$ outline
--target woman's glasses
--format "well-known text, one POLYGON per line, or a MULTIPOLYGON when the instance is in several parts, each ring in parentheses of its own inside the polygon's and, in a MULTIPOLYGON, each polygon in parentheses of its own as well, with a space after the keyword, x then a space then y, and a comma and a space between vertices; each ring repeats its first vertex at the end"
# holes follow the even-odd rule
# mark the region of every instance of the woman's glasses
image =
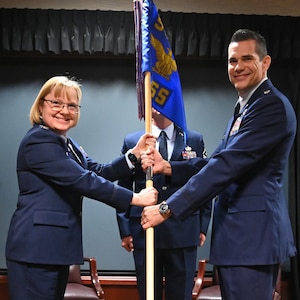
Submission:
POLYGON ((56 111, 60 111, 66 106, 70 114, 75 114, 79 112, 79 108, 81 108, 81 106, 77 104, 73 103, 65 103, 59 100, 55 100, 43 99, 41 100, 48 102, 52 110, 56 111))

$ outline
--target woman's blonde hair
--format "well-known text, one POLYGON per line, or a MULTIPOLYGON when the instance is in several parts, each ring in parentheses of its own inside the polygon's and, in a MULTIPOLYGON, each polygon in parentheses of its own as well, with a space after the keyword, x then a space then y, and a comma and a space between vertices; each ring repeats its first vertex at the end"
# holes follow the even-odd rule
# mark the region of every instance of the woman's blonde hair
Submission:
MULTIPOLYGON (((41 113, 39 108, 45 96, 54 90, 54 95, 57 96, 61 95, 62 91, 65 91, 68 98, 71 90, 76 90, 77 96, 79 105, 82 97, 81 85, 77 81, 73 79, 69 79, 68 77, 64 76, 54 76, 44 83, 32 106, 30 110, 29 119, 32 125, 35 124, 42 124, 41 113)), ((77 115, 77 119, 75 125, 77 124, 80 116, 80 110, 77 115)))

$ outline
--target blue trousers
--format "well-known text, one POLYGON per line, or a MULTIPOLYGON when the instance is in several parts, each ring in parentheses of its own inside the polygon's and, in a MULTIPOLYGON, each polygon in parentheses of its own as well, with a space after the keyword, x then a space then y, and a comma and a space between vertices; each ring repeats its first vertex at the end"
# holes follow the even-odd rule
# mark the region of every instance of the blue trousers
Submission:
POLYGON ((69 272, 69 266, 36 264, 12 261, 7 259, 8 276, 8 280, 10 300, 63 300, 69 272))
POLYGON ((220 285, 222 297, 223 300, 272 300, 273 293, 276 283, 279 267, 279 265, 264 265, 260 266, 218 266, 217 268, 219 276, 220 285))
MULTIPOLYGON (((163 300, 163 278, 165 277, 165 300, 190 300, 191 298, 196 266, 197 247, 189 247, 185 248, 155 249, 155 259, 154 290, 154 300, 163 300)), ((133 253, 134 257, 136 272, 138 288, 140 300, 145 300, 146 291, 145 290, 145 249, 138 249, 136 247, 133 253)))

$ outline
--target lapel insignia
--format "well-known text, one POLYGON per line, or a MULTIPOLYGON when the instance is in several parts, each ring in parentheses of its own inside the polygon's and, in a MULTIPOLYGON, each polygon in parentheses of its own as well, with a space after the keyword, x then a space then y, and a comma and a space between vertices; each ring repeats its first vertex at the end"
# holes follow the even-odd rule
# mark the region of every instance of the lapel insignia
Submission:
POLYGON ((79 148, 84 157, 88 157, 88 155, 85 151, 81 145, 79 148))

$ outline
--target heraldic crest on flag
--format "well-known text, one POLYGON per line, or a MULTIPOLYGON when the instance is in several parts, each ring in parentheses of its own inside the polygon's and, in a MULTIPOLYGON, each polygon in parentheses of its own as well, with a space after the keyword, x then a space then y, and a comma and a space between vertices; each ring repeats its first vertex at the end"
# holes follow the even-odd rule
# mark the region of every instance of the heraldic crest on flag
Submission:
POLYGON ((180 79, 175 59, 170 45, 165 32, 164 26, 155 5, 152 0, 136 0, 135 7, 136 37, 137 79, 137 90, 139 107, 139 117, 144 118, 144 113, 140 108, 144 108, 143 101, 143 90, 144 76, 145 72, 151 72, 151 89, 152 107, 174 122, 178 126, 186 133, 187 132, 185 114, 180 79))
MULTIPOLYGON (((165 79, 170 80, 170 75, 171 77, 172 73, 177 71, 177 66, 172 53, 172 51, 169 47, 166 52, 162 44, 162 43, 151 34, 151 44, 155 50, 157 60, 153 68, 151 69, 155 72, 156 72, 165 78, 165 79)), ((160 21, 161 23, 160 17, 158 21, 160 21)))

